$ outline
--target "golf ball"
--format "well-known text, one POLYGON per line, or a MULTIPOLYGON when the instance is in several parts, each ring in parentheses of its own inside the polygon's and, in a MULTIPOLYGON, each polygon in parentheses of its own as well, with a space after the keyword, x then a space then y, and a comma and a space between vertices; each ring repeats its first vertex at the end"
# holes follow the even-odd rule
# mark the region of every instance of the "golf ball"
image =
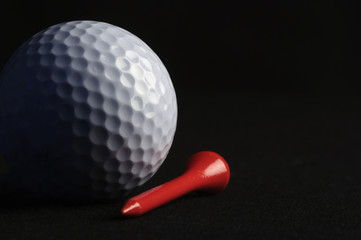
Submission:
POLYGON ((121 28, 107 23, 91 21, 73 21, 54 25, 36 34, 23 44, 12 56, 3 70, 0 80, 0 167, 1 178, 0 183, 1 192, 7 194, 22 192, 33 198, 61 198, 108 199, 120 197, 129 190, 146 182, 158 169, 166 157, 171 146, 176 128, 177 116, 177 105, 175 92, 168 72, 159 58, 141 39, 121 28))

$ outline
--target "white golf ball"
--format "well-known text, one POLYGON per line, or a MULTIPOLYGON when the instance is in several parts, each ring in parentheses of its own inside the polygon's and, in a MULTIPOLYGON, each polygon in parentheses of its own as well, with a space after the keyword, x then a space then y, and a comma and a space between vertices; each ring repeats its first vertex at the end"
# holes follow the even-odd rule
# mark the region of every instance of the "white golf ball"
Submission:
POLYGON ((119 197, 129 190, 146 182, 158 169, 166 157, 171 146, 176 128, 177 116, 177 105, 175 92, 168 72, 159 58, 143 41, 122 28, 102 22, 88 21, 74 21, 55 25, 36 34, 22 45, 13 55, 3 70, 0 80, 0 148, 2 176, 0 181, 2 193, 26 192, 30 196, 36 198, 63 198, 106 199, 119 197))

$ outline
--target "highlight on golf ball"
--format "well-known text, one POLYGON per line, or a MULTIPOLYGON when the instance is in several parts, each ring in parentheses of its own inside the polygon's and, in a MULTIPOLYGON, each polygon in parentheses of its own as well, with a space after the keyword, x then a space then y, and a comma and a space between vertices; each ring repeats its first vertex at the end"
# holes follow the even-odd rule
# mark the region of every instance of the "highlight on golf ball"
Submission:
POLYGON ((175 92, 168 72, 158 56, 140 39, 122 28, 107 23, 91 21, 73 21, 54 25, 38 33, 25 42, 12 56, 3 70, 0 79, 0 161, 0 194, 26 193, 32 198, 83 199, 107 199, 120 197, 129 190, 144 183, 153 176, 165 159, 171 146, 176 128, 177 116, 177 105, 175 92))

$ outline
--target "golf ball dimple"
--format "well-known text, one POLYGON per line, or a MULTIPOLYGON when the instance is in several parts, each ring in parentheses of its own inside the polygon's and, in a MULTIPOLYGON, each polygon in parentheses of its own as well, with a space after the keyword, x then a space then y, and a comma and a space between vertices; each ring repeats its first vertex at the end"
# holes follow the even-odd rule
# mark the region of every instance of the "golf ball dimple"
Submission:
POLYGON ((106 199, 120 197, 127 191, 147 181, 158 169, 166 157, 174 137, 177 119, 177 105, 175 92, 168 72, 159 58, 144 42, 126 30, 110 24, 92 21, 74 21, 54 25, 40 32, 24 43, 13 55, 3 70, 0 80, 0 144, 1 166, 7 166, 0 177, 0 193, 28 192, 34 198, 69 198, 106 199))

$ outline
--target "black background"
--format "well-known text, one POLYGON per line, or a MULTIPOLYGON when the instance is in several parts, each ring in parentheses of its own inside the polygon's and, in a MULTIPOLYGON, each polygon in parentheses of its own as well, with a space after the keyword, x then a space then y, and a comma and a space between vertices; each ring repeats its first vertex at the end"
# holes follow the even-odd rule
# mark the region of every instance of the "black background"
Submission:
POLYGON ((119 216, 122 201, 105 204, 75 204, 12 202, 3 199, 0 208, 0 239, 146 239, 151 238, 186 239, 223 238, 238 239, 359 239, 361 235, 361 167, 360 134, 361 130, 360 67, 360 9, 355 3, 347 1, 240 1, 236 2, 224 1, 116 1, 63 1, 33 2, 1 1, 0 6, 0 68, 4 65, 11 54, 21 43, 37 32, 56 23, 73 20, 92 20, 103 21, 125 28, 142 39, 156 52, 168 69, 177 93, 179 108, 178 128, 172 148, 167 159, 153 179, 130 195, 138 193, 181 174, 184 162, 193 153, 203 150, 216 151, 225 157, 231 168, 231 180, 228 188, 218 195, 210 196, 189 195, 136 219, 126 219, 119 216))

